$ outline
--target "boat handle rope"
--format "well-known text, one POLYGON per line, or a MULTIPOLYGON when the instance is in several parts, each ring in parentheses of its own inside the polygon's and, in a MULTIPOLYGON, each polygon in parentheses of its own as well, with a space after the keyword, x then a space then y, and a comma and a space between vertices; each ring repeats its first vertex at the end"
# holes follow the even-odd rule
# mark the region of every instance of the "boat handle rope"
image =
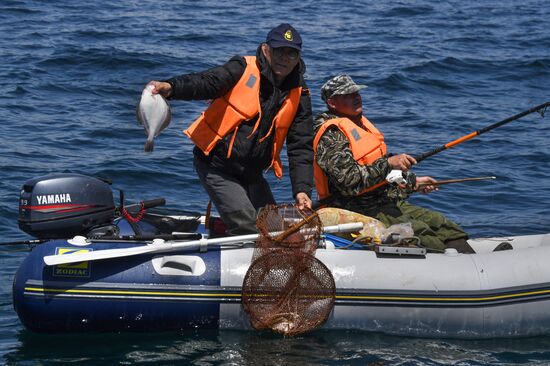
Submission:
POLYGON ((140 204, 140 210, 137 214, 136 216, 132 216, 126 209, 125 207, 122 207, 122 214, 124 218, 133 223, 136 223, 142 220, 146 212, 145 206, 143 200, 140 204))

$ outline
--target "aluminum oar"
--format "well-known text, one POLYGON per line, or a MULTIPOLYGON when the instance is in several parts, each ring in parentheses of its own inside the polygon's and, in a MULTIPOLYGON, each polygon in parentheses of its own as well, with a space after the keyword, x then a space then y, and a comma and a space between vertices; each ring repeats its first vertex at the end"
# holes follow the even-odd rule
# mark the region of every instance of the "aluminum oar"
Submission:
MULTIPOLYGON (((45 264, 50 266, 55 265, 107 259, 120 258, 137 255, 144 254, 160 253, 186 249, 198 249, 205 246, 220 246, 226 244, 232 244, 249 241, 254 241, 259 238, 260 234, 249 234, 239 236, 205 239, 181 242, 158 242, 147 245, 129 248, 111 249, 101 250, 60 255, 51 255, 43 257, 45 264)), ((359 222, 357 223, 350 223, 323 227, 323 233, 332 233, 356 231, 363 229, 363 224, 359 222)), ((272 233, 276 235, 281 233, 272 233)))

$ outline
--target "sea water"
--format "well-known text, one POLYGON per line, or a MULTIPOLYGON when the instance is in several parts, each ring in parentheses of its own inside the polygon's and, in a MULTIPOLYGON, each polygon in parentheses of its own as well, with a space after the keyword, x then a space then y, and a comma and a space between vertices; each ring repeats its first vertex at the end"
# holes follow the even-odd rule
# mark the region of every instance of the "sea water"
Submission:
MULTIPOLYGON (((319 88, 330 76, 346 73, 369 88, 362 91, 366 115, 385 134, 390 152, 417 155, 520 112, 550 100, 550 2, 541 0, 433 1, 235 1, 68 1, 0 0, 0 108, 2 138, 0 142, 0 239, 4 242, 30 239, 17 228, 18 194, 25 180, 50 173, 71 172, 112 178, 116 197, 121 189, 129 201, 165 197, 168 209, 204 212, 208 201, 192 168, 192 144, 181 133, 207 105, 204 101, 188 102, 172 101, 173 124, 157 138, 153 154, 142 153, 145 134, 135 119, 135 108, 145 83, 220 65, 236 54, 253 55, 269 29, 283 22, 291 23, 302 35, 306 74, 315 113, 323 111, 319 88)), ((269 333, 196 330, 173 334, 36 335, 25 330, 15 314, 11 300, 11 283, 27 247, 2 245, 0 273, 0 363, 12 365, 96 364, 299 365, 467 365, 550 364, 550 338, 472 341, 406 338, 354 331, 317 331, 290 339, 269 333)), ((433 194, 413 196, 412 203, 440 211, 463 226, 472 237, 546 233, 550 231, 549 205, 550 199, 550 120, 535 113, 423 161, 413 170, 418 174, 444 179, 494 175, 498 180, 450 185, 433 194)), ((268 175, 278 202, 292 202, 288 176, 279 181, 268 175)))

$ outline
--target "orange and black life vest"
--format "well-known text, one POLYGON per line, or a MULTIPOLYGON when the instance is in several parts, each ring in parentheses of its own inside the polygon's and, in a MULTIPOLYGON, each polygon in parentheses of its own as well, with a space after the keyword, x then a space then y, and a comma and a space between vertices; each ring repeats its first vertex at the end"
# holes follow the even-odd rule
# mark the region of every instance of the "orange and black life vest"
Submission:
MULTIPOLYGON (((256 131, 261 119, 260 92, 260 71, 257 65, 255 56, 244 56, 247 65, 243 74, 235 86, 223 96, 213 100, 207 109, 184 132, 205 155, 209 154, 219 141, 229 134, 233 133, 229 147, 227 158, 229 158, 237 131, 241 123, 257 117, 257 121, 250 136, 256 131)), ((280 155, 288 130, 292 123, 297 112, 300 101, 302 87, 297 87, 290 90, 280 109, 274 118, 267 134, 260 139, 262 141, 274 132, 271 167, 278 178, 282 178, 282 166, 280 155)))
MULTIPOLYGON (((371 164, 386 154, 386 147, 383 134, 369 121, 363 116, 361 120, 362 124, 362 128, 347 118, 337 118, 326 121, 319 129, 314 139, 313 146, 315 155, 317 148, 317 144, 324 133, 330 126, 336 126, 346 137, 355 160, 358 164, 363 165, 371 164)), ((316 188, 320 199, 324 199, 330 196, 328 178, 314 159, 314 176, 316 188)), ((360 192, 359 195, 372 191, 384 185, 387 182, 383 181, 360 192)))

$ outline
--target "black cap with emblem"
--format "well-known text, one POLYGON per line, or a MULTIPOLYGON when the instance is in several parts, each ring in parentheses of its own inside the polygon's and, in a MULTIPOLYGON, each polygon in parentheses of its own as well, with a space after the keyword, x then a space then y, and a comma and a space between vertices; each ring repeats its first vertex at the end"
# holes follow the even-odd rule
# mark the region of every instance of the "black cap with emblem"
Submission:
POLYGON ((302 44, 302 40, 298 32, 291 25, 286 23, 282 23, 268 32, 266 39, 266 43, 272 48, 286 47, 290 47, 296 49, 300 51, 302 44))

